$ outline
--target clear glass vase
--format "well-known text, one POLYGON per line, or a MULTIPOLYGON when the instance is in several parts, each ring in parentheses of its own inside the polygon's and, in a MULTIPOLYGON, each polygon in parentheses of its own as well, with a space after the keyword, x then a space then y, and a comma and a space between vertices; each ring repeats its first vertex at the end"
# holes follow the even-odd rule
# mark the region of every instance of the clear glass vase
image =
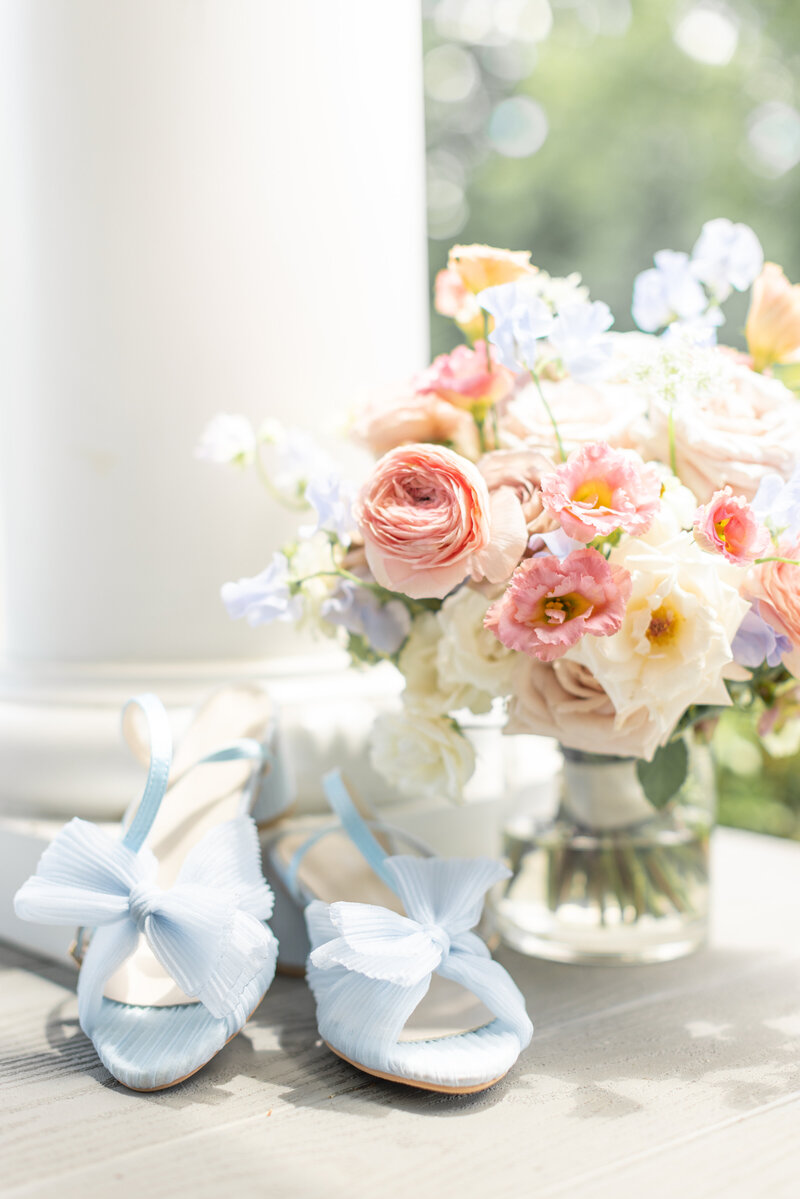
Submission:
POLYGON ((681 788, 658 810, 648 799, 640 782, 636 759, 594 755, 563 748, 563 769, 555 810, 543 816, 534 803, 523 804, 507 818, 504 833, 505 851, 514 875, 495 899, 495 920, 506 943, 526 954, 564 962, 631 963, 665 961, 693 952, 706 938, 709 901, 709 842, 715 814, 715 775, 710 750, 706 744, 687 735, 688 772, 681 788))

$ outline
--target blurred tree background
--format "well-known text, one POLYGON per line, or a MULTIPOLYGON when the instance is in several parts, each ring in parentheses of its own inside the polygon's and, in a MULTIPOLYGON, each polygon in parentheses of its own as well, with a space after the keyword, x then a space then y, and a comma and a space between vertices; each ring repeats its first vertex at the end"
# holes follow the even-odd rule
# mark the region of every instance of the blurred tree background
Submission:
MULTIPOLYGON (((633 278, 660 248, 690 250, 705 220, 722 215, 753 226, 769 260, 780 262, 792 280, 800 278, 800 58, 797 0, 434 0, 423 0, 428 158, 427 183, 431 279, 445 263, 450 244, 480 242, 531 251, 534 263, 557 276, 580 270, 594 297, 610 303, 619 331, 633 328, 630 309, 633 278)), ((800 759, 767 755, 746 715, 736 714, 722 720, 716 739, 720 769, 722 822, 800 839, 800 759)), ((727 307, 726 341, 738 345, 747 301, 738 295, 727 307)), ((433 353, 449 349, 458 339, 451 322, 432 314, 433 353)))

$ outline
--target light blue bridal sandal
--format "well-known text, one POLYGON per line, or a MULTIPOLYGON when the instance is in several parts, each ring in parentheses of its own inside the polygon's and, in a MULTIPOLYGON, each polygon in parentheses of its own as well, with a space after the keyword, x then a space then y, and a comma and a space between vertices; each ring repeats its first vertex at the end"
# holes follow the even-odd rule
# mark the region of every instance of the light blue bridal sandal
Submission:
POLYGON ((486 891, 510 874, 503 865, 488 858, 439 859, 414 839, 379 822, 365 822, 336 771, 323 779, 327 798, 341 824, 305 837, 281 831, 267 848, 266 869, 279 894, 280 918, 289 936, 291 916, 284 910, 289 895, 304 912, 310 950, 306 975, 316 1000, 319 1031, 332 1052, 370 1075, 421 1088, 446 1093, 474 1093, 494 1085, 506 1074, 529 1043, 533 1030, 522 995, 502 965, 492 960, 487 946, 472 930, 480 920, 486 891), (390 838, 410 841, 419 855, 391 855, 370 829, 390 838))
POLYGON ((122 715, 126 738, 140 757, 148 746, 149 769, 144 792, 135 810, 126 816, 121 838, 77 817, 64 827, 45 851, 34 874, 17 892, 14 909, 22 919, 77 927, 81 966, 78 982, 79 1022, 107 1069, 119 1081, 133 1090, 152 1091, 172 1086, 195 1073, 240 1031, 265 994, 276 971, 277 940, 265 922, 272 914, 273 896, 262 874, 256 820, 268 823, 287 807, 291 797, 275 749, 276 732, 267 696, 257 688, 221 689, 200 709, 178 748, 171 774, 172 746, 167 714, 157 697, 145 694, 129 702, 122 715), (214 731, 246 731, 224 747, 194 758, 199 747, 222 743, 214 731))

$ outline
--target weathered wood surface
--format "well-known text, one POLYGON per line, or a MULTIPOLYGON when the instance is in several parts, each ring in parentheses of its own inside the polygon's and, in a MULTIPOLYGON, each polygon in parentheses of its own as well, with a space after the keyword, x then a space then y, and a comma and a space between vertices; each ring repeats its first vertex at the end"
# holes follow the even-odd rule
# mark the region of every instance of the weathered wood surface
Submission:
POLYGON ((337 1199, 454 1196, 674 1199, 795 1199, 800 1193, 800 846, 723 831, 717 837, 714 935, 711 948, 686 961, 643 968, 576 968, 502 956, 527 996, 538 1029, 532 1044, 508 1079, 482 1097, 442 1097, 372 1080, 337 1060, 318 1040, 310 994, 302 981, 279 978, 245 1031, 202 1073, 176 1089, 148 1096, 133 1094, 109 1079, 77 1026, 73 974, 9 948, 0 949, 0 1107, 1 1111, 0 1190, 4 1196, 168 1199, 264 1196, 337 1199))

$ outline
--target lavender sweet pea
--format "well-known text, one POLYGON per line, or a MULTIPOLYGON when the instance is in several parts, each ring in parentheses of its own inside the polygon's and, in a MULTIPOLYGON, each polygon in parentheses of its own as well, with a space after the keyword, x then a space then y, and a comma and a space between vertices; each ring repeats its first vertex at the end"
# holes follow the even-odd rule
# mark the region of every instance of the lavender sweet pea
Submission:
POLYGON ((499 363, 513 370, 528 369, 535 365, 539 340, 549 335, 553 325, 553 317, 548 305, 523 282, 513 282, 485 289, 478 294, 477 299, 481 307, 495 318, 495 327, 489 336, 489 340, 496 350, 499 363))
POLYGON ((221 597, 229 616, 233 619, 244 618, 252 628, 277 620, 291 622, 299 619, 302 613, 302 598, 298 595, 292 595, 289 583, 289 561, 283 553, 276 552, 267 568, 257 576, 223 584, 221 597))
POLYGON ((771 667, 778 666, 784 654, 791 651, 792 645, 788 637, 776 632, 760 615, 755 604, 746 614, 732 643, 732 652, 737 663, 750 669, 756 669, 765 663, 771 667))
POLYGON ((332 597, 323 603, 320 613, 323 619, 356 635, 363 637, 371 648, 381 654, 392 655, 399 650, 408 636, 411 626, 411 620, 407 606, 397 599, 383 604, 373 591, 350 580, 342 580, 332 597))

